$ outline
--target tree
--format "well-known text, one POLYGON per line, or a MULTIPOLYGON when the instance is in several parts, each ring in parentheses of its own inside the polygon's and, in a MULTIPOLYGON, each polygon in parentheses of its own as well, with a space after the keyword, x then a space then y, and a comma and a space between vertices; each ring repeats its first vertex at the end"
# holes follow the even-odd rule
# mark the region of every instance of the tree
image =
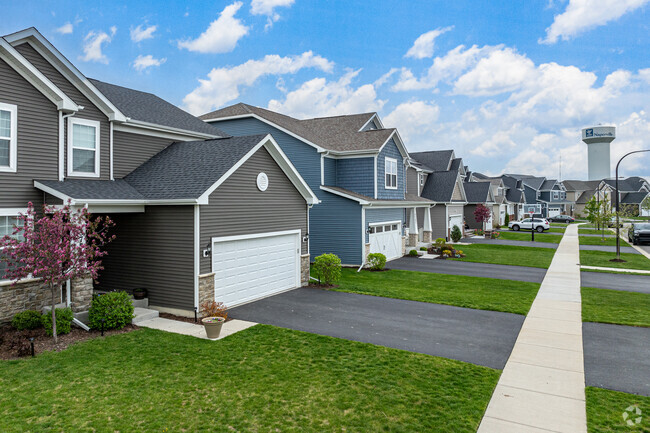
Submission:
POLYGON ((585 206, 585 212, 587 212, 587 220, 597 227, 602 229, 601 234, 604 239, 604 230, 615 214, 612 210, 611 203, 607 194, 604 194, 603 198, 599 200, 594 196, 589 200, 585 206))
POLYGON ((107 230, 115 224, 107 217, 91 219, 91 215, 86 208, 72 210, 69 203, 61 208, 43 206, 43 216, 39 217, 30 201, 26 213, 18 216, 19 224, 14 227, 13 237, 6 236, 0 239, 0 247, 4 248, 5 253, 3 259, 8 265, 6 275, 15 284, 27 277, 40 279, 45 287, 49 288, 52 296, 52 330, 55 343, 57 342, 55 305, 57 289, 68 280, 82 277, 97 279, 99 271, 103 269, 100 258, 107 253, 99 248, 116 237, 107 235, 107 230))
POLYGON ((490 209, 482 204, 478 204, 475 209, 474 214, 475 219, 477 223, 481 223, 482 224, 482 228, 485 229, 485 223, 490 220, 491 216, 491 212, 490 209))
POLYGON ((650 195, 649 195, 642 201, 641 205, 641 209, 647 213, 650 214, 650 195))

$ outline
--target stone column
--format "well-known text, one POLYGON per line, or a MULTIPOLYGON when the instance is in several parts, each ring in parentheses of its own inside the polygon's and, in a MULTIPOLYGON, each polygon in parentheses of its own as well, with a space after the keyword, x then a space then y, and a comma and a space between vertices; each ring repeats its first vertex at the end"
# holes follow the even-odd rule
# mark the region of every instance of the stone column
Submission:
POLYGON ((423 236, 423 242, 427 243, 431 243, 432 241, 432 229, 430 207, 428 207, 424 209, 424 213, 423 236))
POLYGON ((408 245, 415 247, 416 245, 417 247, 418 239, 417 215, 416 208, 412 208, 409 210, 410 214, 409 228, 408 245))
POLYGON ((213 272, 205 274, 198 275, 199 296, 199 314, 201 314, 200 307, 204 302, 209 301, 217 300, 215 298, 215 290, 214 275, 216 275, 213 272))
POLYGON ((406 245, 407 241, 406 240, 406 236, 402 236, 402 254, 403 256, 406 255, 406 245))
POLYGON ((301 286, 305 286, 309 284, 310 280, 310 255, 308 254, 302 254, 301 257, 301 286))
POLYGON ((92 278, 78 278, 70 281, 70 294, 71 300, 70 306, 73 312, 77 313, 89 311, 93 293, 93 282, 92 278))

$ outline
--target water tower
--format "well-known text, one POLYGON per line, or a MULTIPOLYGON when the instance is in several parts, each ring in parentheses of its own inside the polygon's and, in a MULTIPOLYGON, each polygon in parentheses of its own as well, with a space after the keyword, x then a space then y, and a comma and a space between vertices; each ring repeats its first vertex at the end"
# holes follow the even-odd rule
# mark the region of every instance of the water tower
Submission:
POLYGON ((610 144, 615 138, 615 127, 611 126, 597 126, 582 129, 582 141, 586 143, 588 147, 588 180, 599 180, 611 177, 610 158, 610 144))

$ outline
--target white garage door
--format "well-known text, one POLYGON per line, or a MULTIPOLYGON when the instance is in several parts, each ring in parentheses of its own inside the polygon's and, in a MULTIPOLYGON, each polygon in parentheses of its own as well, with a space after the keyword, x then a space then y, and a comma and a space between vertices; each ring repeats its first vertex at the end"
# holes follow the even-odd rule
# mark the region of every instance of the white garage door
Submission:
POLYGON ((402 247, 401 222, 397 221, 393 222, 374 223, 370 224, 371 232, 369 235, 370 253, 381 253, 385 255, 387 260, 390 260, 398 258, 402 256, 402 247))
POLYGON ((300 230, 295 231, 268 233, 237 237, 213 238, 212 257, 212 270, 215 274, 215 300, 221 302, 230 307, 262 298, 277 293, 300 286, 300 230))
POLYGON ((553 217, 561 214, 560 208, 549 208, 548 211, 548 218, 553 217))
POLYGON ((449 216, 449 231, 450 235, 452 230, 454 226, 458 226, 461 231, 462 234, 463 230, 463 215, 453 215, 449 216))

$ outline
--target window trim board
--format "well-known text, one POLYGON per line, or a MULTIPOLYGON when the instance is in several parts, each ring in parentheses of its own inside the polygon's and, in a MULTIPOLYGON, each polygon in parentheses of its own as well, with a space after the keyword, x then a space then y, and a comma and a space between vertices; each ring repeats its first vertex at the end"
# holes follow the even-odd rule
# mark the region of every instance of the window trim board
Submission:
POLYGON ((68 118, 67 133, 67 176, 72 177, 100 177, 100 132, 101 122, 99 121, 74 117, 68 118), (73 170, 73 153, 75 148, 73 144, 73 130, 75 124, 94 127, 95 129, 95 169, 93 173, 87 172, 77 172, 73 170))
POLYGON ((0 110, 11 112, 10 128, 11 128, 9 139, 9 166, 0 166, 0 172, 4 172, 13 173, 17 172, 17 149, 18 145, 17 140, 17 105, 9 104, 0 102, 0 110))

